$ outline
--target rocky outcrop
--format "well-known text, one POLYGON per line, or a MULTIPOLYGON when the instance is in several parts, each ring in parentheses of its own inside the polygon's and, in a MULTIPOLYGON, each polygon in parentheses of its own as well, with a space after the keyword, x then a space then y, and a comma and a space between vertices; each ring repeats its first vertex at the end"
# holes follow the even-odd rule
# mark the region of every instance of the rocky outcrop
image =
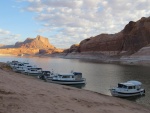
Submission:
POLYGON ((142 17, 139 21, 135 22, 129 22, 121 32, 114 34, 101 34, 97 36, 86 39, 80 42, 78 50, 78 52, 93 52, 112 53, 109 55, 123 55, 123 53, 128 54, 132 54, 136 52, 143 47, 149 44, 150 44, 150 17, 146 18, 142 17))
POLYGON ((81 42, 79 46, 79 50, 80 52, 93 51, 119 51, 122 45, 121 42, 122 44, 122 38, 123 34, 122 33, 119 33, 115 34, 110 34, 112 35, 108 34, 103 34, 93 37, 86 39, 82 41, 81 42))
POLYGON ((34 55, 35 54, 47 54, 58 53, 64 51, 61 49, 55 48, 54 46, 50 44, 48 38, 43 37, 39 35, 35 38, 28 38, 23 42, 16 42, 15 46, 7 48, 7 46, 4 47, 0 49, 0 54, 11 54, 15 55, 26 54, 34 55))
POLYGON ((78 52, 79 50, 78 51, 79 45, 80 44, 74 44, 69 48, 69 52, 78 52))
POLYGON ((17 42, 15 45, 16 48, 28 48, 43 49, 50 49, 48 48, 52 49, 55 49, 55 47, 49 43, 48 38, 43 37, 39 35, 35 38, 28 38, 23 42, 17 42))

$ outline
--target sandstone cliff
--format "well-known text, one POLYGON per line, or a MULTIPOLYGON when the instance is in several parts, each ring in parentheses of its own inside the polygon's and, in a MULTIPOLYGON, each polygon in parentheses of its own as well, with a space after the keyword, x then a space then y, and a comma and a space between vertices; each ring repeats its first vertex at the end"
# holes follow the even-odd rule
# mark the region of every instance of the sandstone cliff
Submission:
POLYGON ((9 48, 6 46, 0 49, 0 54, 11 54, 15 55, 26 54, 47 54, 58 53, 64 51, 61 49, 59 49, 55 47, 51 44, 49 42, 48 38, 43 37, 39 35, 35 38, 28 38, 23 42, 16 42, 16 43, 13 47, 9 47, 9 48))
MULTIPOLYGON (((149 43, 150 45, 150 17, 146 18, 144 17, 142 18, 136 22, 134 22, 132 21, 127 24, 123 30, 118 33, 114 34, 101 34, 97 36, 86 39, 80 42, 79 47, 75 49, 79 51, 77 52, 100 52, 109 55, 117 55, 132 54, 136 52, 143 47, 148 45, 149 43)), ((72 52, 72 50, 69 51, 72 52)))
POLYGON ((33 38, 28 38, 23 42, 17 42, 15 45, 15 47, 19 48, 17 47, 24 48, 29 48, 44 49, 48 49, 49 48, 54 49, 55 47, 49 43, 49 42, 48 38, 43 37, 39 35, 37 37, 32 39, 33 38))
POLYGON ((79 44, 73 44, 72 47, 71 45, 69 49, 66 49, 62 52, 67 53, 78 52, 79 50, 78 51, 79 47, 79 44))

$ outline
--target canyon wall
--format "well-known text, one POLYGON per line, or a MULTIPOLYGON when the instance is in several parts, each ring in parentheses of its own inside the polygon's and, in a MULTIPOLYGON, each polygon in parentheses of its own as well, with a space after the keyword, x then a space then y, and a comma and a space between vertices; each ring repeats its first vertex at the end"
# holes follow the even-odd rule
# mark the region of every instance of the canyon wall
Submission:
MULTIPOLYGON (((146 18, 144 17, 142 18, 136 22, 131 21, 125 26, 123 30, 115 34, 101 34, 94 37, 91 37, 84 40, 80 42, 79 47, 78 45, 78 49, 76 45, 76 52, 100 52, 109 55, 119 55, 132 54, 136 52, 143 47, 148 45, 149 43, 150 45, 150 17, 146 18)), ((72 50, 72 45, 70 49, 69 48, 69 52, 71 52, 75 50, 72 50)))

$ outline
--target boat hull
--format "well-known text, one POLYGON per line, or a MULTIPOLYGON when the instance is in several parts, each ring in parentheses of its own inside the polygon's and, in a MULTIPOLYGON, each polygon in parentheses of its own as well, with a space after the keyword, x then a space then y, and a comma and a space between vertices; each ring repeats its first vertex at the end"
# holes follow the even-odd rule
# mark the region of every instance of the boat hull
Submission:
POLYGON ((27 73, 27 75, 36 76, 42 75, 42 73, 27 73))
POLYGON ((13 69, 13 71, 19 73, 21 73, 25 70, 21 70, 13 69))
POLYGON ((86 84, 86 83, 85 79, 81 80, 56 80, 50 79, 46 79, 47 82, 59 84, 65 85, 69 85, 82 84, 86 84))
POLYGON ((145 95, 145 90, 143 89, 140 90, 135 92, 121 92, 117 91, 114 89, 110 89, 111 94, 112 96, 121 97, 126 97, 139 96, 145 95))

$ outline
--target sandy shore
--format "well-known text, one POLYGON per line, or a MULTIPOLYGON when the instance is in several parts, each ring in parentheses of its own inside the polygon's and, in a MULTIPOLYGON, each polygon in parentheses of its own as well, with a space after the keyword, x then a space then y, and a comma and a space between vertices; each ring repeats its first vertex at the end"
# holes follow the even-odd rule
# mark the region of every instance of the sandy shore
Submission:
POLYGON ((0 64, 0 113, 150 113, 150 109, 146 107, 136 104, 136 103, 121 99, 103 95, 101 94, 85 90, 54 84, 44 82, 33 77, 20 74, 11 71, 5 64, 1 63, 0 64))

